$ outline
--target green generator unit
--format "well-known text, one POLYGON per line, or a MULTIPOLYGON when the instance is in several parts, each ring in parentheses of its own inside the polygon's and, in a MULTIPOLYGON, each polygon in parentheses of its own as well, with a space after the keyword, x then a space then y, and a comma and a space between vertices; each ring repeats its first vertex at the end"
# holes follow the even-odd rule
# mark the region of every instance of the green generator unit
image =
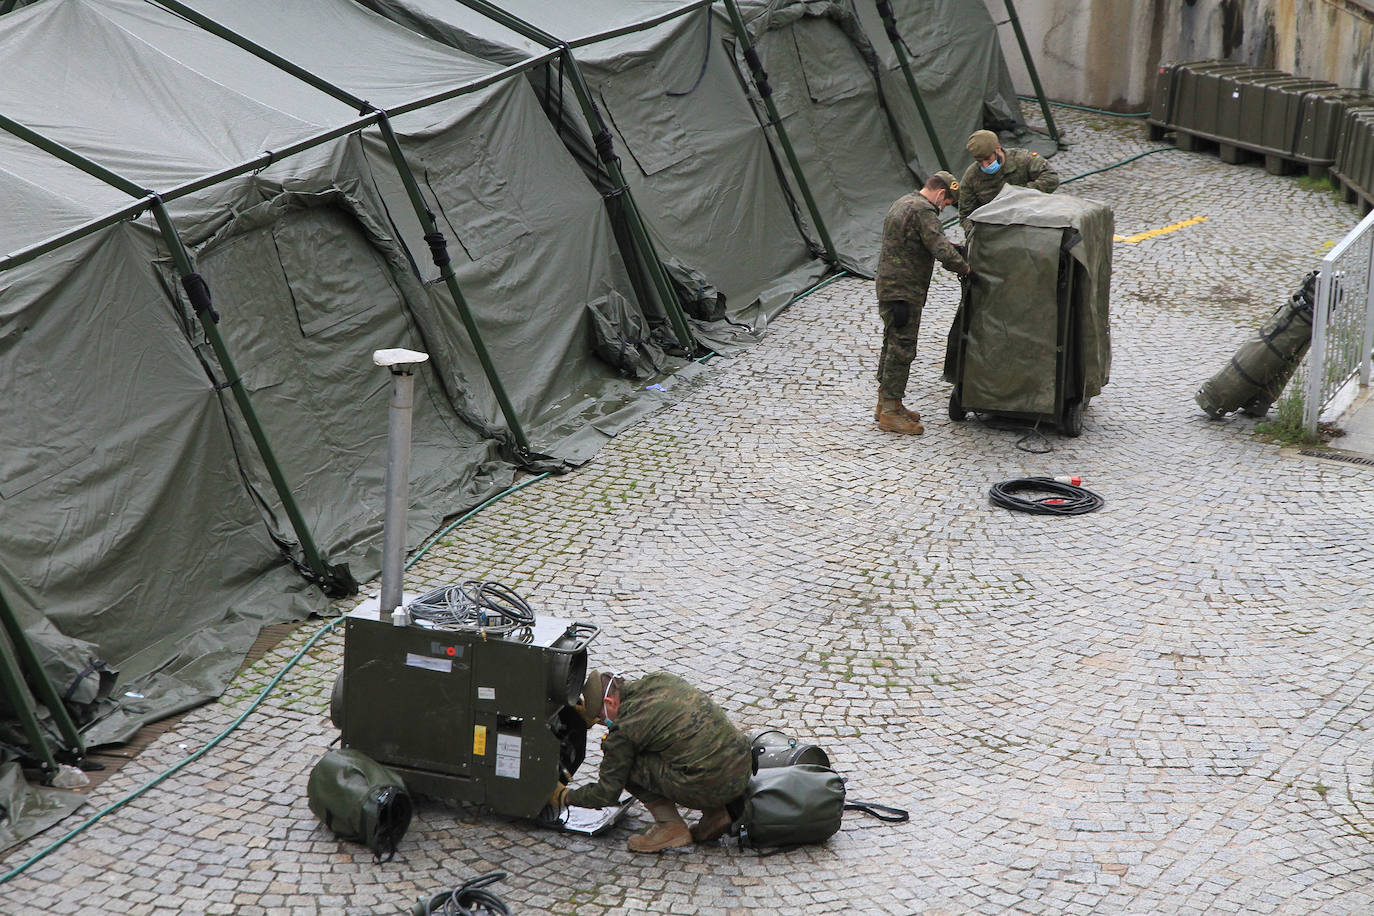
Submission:
POLYGON ((1081 434, 1083 409, 1108 381, 1110 367, 1109 296, 1114 215, 1107 205, 1062 193, 1048 194, 1008 185, 992 201, 973 212, 968 257, 977 279, 966 284, 946 351, 945 378, 953 383, 949 404, 950 418, 961 422, 970 412, 1055 425, 1067 437, 1081 434))
POLYGON ((529 614, 529 625, 517 625, 504 618, 455 614, 423 614, 417 607, 444 589, 437 589, 405 607, 415 618, 384 619, 375 609, 354 611, 346 619, 344 663, 332 696, 331 717, 341 733, 340 747, 359 751, 400 775, 411 792, 447 800, 476 804, 513 817, 538 817, 559 780, 569 780, 585 756, 587 725, 573 705, 579 704, 588 669, 587 646, 599 631, 594 625, 529 614))

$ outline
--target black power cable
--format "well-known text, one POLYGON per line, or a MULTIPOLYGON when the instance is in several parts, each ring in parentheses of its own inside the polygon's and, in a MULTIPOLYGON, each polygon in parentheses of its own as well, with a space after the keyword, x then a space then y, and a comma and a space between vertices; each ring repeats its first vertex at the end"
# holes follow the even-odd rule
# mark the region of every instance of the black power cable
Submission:
POLYGON ((995 484, 989 489, 989 500, 992 504, 1012 510, 1034 514, 1062 516, 1084 514, 1095 511, 1105 505, 1102 497, 1080 486, 1046 477, 1015 478, 995 484), (1016 495, 1027 492, 1051 494, 1034 499, 1016 495))
POLYGON ((491 581, 468 580, 458 584, 441 586, 422 595, 406 608, 414 619, 436 627, 481 630, 503 633, 518 629, 532 627, 535 623, 535 614, 528 602, 512 589, 502 583, 491 581))
POLYGON ((418 903, 412 909, 413 916, 510 916, 511 910, 500 898, 484 888, 507 877, 505 872, 493 871, 469 880, 451 891, 444 891, 418 903))

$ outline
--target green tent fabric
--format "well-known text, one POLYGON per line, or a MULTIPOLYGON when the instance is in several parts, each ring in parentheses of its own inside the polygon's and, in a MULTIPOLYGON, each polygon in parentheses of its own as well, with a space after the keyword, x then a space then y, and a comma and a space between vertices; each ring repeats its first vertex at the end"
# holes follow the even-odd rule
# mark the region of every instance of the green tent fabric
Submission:
MULTIPOLYGON (((365 579, 378 567, 388 379, 369 359, 373 350, 401 345, 432 352, 417 387, 409 540, 416 544, 442 520, 506 486, 515 472, 501 416, 444 284, 440 283, 388 152, 375 127, 347 134, 358 110, 178 16, 143 0, 48 0, 0 17, 0 112, 168 200, 172 218, 210 285, 223 337, 309 527, 325 555, 365 579), (289 157, 273 153, 332 133, 342 134, 289 157)), ((235 381, 206 344, 150 215, 120 220, 139 200, 0 130, 0 202, 9 207, 0 231, 0 373, 10 445, 0 456, 0 589, 40 651, 59 692, 74 684, 89 745, 121 740, 141 723, 218 695, 262 625, 321 611, 327 602, 281 555, 295 536, 225 382, 235 381), (77 676, 94 658, 119 675, 111 701, 98 702, 107 680, 77 676)), ((340 0, 206 2, 195 7, 376 105, 418 104, 394 121, 400 144, 450 239, 455 272, 533 445, 557 468, 586 460, 608 437, 669 399, 601 359, 597 324, 632 338, 645 322, 599 197, 560 142, 525 80, 340 0), (476 93, 433 102, 433 95, 489 81, 476 93)), ((671 369, 676 364, 646 346, 640 365, 671 369)))
MULTIPOLYGON (((840 0, 807 3, 799 0, 741 0, 739 7, 769 77, 778 111, 843 265, 855 273, 872 277, 880 248, 883 217, 892 202, 913 189, 919 179, 906 162, 879 77, 879 58, 851 5, 840 0)), ((750 79, 738 42, 735 60, 742 79, 750 79)), ((803 210, 802 216, 811 233, 810 217, 803 210)))
POLYGON ((1006 186, 995 199, 974 212, 969 254, 977 274, 962 367, 962 406, 968 410, 1058 416, 1061 405, 1056 402, 1056 358, 1060 346, 1059 309, 1069 308, 1076 324, 1078 363, 1075 367, 1084 401, 1099 394, 1109 379, 1111 362, 1109 308, 1114 216, 1108 205, 1062 193, 1047 195, 1032 189, 1006 186), (1073 270, 1071 302, 1061 302, 1061 251, 1067 242, 1073 270))
MULTIPOLYGON (((957 176, 972 161, 964 147, 971 132, 985 127, 1003 132, 1009 137, 1023 134, 1026 129, 1000 43, 997 26, 984 4, 955 0, 890 0, 895 20, 915 80, 945 156, 957 176)), ((917 159, 909 164, 920 174, 928 175, 940 167, 874 0, 850 0, 878 54, 886 96, 906 147, 917 159)))
MULTIPOLYGON (((825 265, 814 259, 795 218, 766 137, 721 45, 722 21, 711 18, 709 2, 673 0, 559 0, 497 0, 504 11, 569 44, 611 131, 627 182, 688 312, 704 319, 719 315, 707 301, 723 297, 725 316, 735 324, 755 325, 776 315, 797 294, 825 272, 825 265)), ((543 46, 452 0, 359 0, 396 21, 469 52, 509 65, 541 52, 543 46)), ((570 88, 554 79, 543 84, 545 105, 595 181, 605 182, 593 157, 590 135, 570 88)), ((697 321, 693 329, 698 338, 721 351, 738 335, 718 322, 697 321)))
POLYGON ((25 783, 22 770, 16 762, 0 764, 0 850, 13 845, 32 835, 52 826, 86 803, 86 798, 80 793, 56 789, 31 786, 25 783))
POLYGON ((62 655, 65 662, 47 670, 61 694, 92 659, 103 659, 120 671, 116 704, 95 711, 100 717, 86 734, 89 744, 122 739, 145 718, 163 715, 215 696, 262 625, 322 609, 324 602, 280 558, 244 485, 222 405, 149 264, 158 254, 149 232, 125 223, 0 275, 0 382, 7 394, 7 447, 0 455, 0 587, 32 640, 62 655))

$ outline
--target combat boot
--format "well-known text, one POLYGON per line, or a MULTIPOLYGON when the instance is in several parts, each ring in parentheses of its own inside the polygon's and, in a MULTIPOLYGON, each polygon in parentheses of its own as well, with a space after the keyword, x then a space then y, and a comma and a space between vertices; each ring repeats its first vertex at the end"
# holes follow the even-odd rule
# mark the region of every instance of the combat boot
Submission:
MULTIPOLYGON (((919 412, 913 411, 905 407, 901 399, 897 399, 898 410, 914 422, 918 423, 922 420, 919 412)), ((883 398, 880 394, 877 406, 875 405, 874 420, 879 422, 881 414, 883 398)))
POLYGON ((626 846, 631 852, 642 853, 654 853, 667 849, 690 846, 693 841, 692 834, 673 803, 665 800, 651 803, 645 803, 655 822, 651 828, 643 833, 630 837, 626 846))
POLYGON ((711 809, 704 810, 700 819, 691 829, 691 837, 695 843, 707 843, 715 841, 725 834, 733 821, 725 807, 719 807, 711 809))
POLYGON ((902 411, 900 398, 880 398, 877 422, 880 429, 903 434, 920 435, 924 433, 924 428, 920 423, 913 420, 902 411))

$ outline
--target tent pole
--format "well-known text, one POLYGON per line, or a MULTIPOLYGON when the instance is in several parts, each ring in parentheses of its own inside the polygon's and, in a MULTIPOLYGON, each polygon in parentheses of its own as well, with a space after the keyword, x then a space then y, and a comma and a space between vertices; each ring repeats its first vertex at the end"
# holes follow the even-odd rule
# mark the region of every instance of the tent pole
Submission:
POLYGON ((1036 94, 1051 138, 1058 145, 1060 141, 1060 135, 1054 121, 1029 48, 1027 41, 1014 5, 1014 0, 1005 0, 1005 6, 1036 94))
POLYGON ((768 114, 770 122, 774 127, 789 164, 825 250, 826 259, 832 267, 839 268, 839 258, 798 160, 772 96, 772 88, 761 60, 750 38, 735 0, 724 0, 735 33, 743 49, 743 53, 768 114))
POLYGON ((881 17, 888 37, 895 53, 926 133, 931 143, 941 169, 949 170, 950 166, 935 129, 919 88, 913 75, 902 39, 896 23, 893 9, 890 0, 876 0, 876 6, 881 17))
POLYGON ((41 663, 10 605, 0 593, 0 624, 4 625, 0 638, 0 683, 17 714, 34 751, 42 759, 46 781, 56 774, 57 762, 43 735, 33 700, 24 679, 25 673, 52 717, 76 765, 80 765, 86 754, 84 741, 41 663))
POLYGON ((621 167, 621 161, 614 149, 612 135, 599 109, 595 104, 579 66, 567 46, 563 44, 563 52, 572 86, 593 136, 595 147, 614 188, 612 193, 622 199, 630 231, 641 259, 648 268, 655 288, 669 317, 682 349, 691 355, 696 344, 676 293, 653 243, 621 167))
POLYGON ((521 459, 528 459, 531 454, 530 446, 513 405, 510 401, 476 323, 475 318, 457 282, 447 249, 447 239, 438 227, 437 220, 424 201, 417 182, 409 166, 388 118, 381 112, 378 127, 388 147, 394 164, 405 188, 415 213, 425 231, 424 237, 430 248, 431 256, 448 290, 508 425, 521 459))
POLYGON ((318 552, 310 532, 276 460, 215 324, 217 317, 210 305, 209 289, 202 278, 195 273, 183 244, 176 233, 164 204, 157 195, 56 142, 0 114, 0 128, 49 153, 88 174, 133 197, 147 200, 175 262, 179 275, 222 369, 226 373, 237 403, 291 521, 307 563, 319 583, 329 597, 341 597, 356 592, 357 588, 345 564, 329 567, 318 552), (205 311, 215 320, 206 320, 205 311))
POLYGON ((678 338, 680 347, 690 354, 695 348, 695 341, 675 291, 653 243, 620 165, 620 159, 614 150, 612 134, 593 98, 579 65, 567 43, 483 0, 457 0, 462 4, 546 47, 560 49, 572 87, 594 141, 597 153, 613 186, 612 195, 622 198, 629 228, 639 256, 648 270, 656 292, 678 338))
POLYGON ((373 113, 416 215, 425 231, 425 240, 431 249, 431 256, 450 294, 506 421, 521 459, 528 459, 531 453, 528 441, 481 336, 467 302, 458 286, 447 250, 447 239, 439 229, 436 218, 425 203, 417 182, 403 154, 386 112, 175 0, 154 0, 159 4, 203 29, 231 43, 336 99, 352 106, 361 113, 373 113))
POLYGON ((170 252, 185 293, 226 378, 226 384, 232 393, 295 532, 307 565, 326 594, 334 599, 357 593, 358 587, 345 564, 329 566, 320 553, 281 468, 217 326, 219 317, 212 306, 209 287, 202 276, 197 272, 163 202, 157 197, 152 204, 152 212, 170 252))

